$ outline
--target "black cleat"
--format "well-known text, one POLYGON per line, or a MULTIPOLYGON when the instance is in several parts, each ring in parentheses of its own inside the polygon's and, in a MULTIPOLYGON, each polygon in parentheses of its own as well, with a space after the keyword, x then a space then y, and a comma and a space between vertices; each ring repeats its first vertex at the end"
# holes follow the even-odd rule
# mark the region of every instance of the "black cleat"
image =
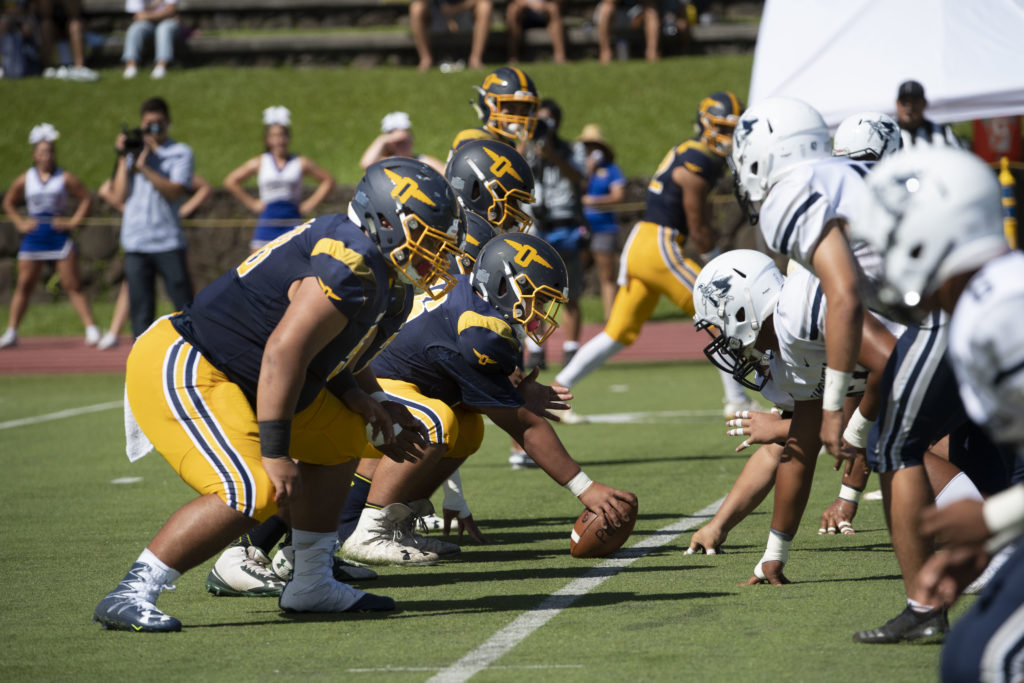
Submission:
POLYGON ((942 609, 921 613, 916 612, 908 606, 903 612, 880 627, 856 632, 852 637, 855 642, 874 644, 887 644, 931 638, 944 635, 949 630, 947 611, 942 609))

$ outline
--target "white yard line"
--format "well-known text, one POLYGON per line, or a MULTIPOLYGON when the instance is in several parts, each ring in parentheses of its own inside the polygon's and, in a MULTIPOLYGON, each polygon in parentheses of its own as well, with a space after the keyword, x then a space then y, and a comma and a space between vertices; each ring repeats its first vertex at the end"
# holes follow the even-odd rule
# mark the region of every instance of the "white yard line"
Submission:
POLYGON ((120 408, 124 405, 122 400, 114 401, 75 408, 42 415, 0 422, 0 430, 42 423, 97 412, 108 410, 115 408, 120 408))
POLYGON ((664 527, 638 543, 618 552, 560 590, 554 593, 532 609, 516 618, 513 622, 490 637, 486 642, 431 678, 430 683, 453 683, 465 681, 485 669, 582 596, 595 589, 602 583, 654 549, 670 543, 684 532, 697 526, 715 513, 724 501, 724 497, 690 516, 684 517, 664 527))

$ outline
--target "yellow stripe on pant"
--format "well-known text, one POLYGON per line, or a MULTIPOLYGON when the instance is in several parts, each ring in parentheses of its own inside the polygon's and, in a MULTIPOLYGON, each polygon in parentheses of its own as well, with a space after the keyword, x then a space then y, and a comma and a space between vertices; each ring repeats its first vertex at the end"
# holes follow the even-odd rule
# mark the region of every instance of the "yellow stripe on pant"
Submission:
POLYGON ((642 220, 635 225, 627 242, 628 248, 622 255, 625 266, 626 283, 618 289, 604 332, 614 340, 628 346, 635 341, 644 323, 650 318, 661 296, 666 296, 679 308, 692 316, 694 312, 692 288, 701 266, 685 256, 682 249, 683 237, 673 229, 642 220))
MULTIPOLYGON (((277 511, 273 501, 273 487, 262 466, 255 412, 240 388, 206 360, 193 346, 181 338, 167 318, 158 322, 137 340, 128 359, 126 379, 127 397, 136 420, 150 441, 187 484, 201 494, 216 493, 227 505, 260 522, 277 511)), ((325 390, 293 419, 290 453, 294 459, 313 464, 334 465, 359 457, 366 445, 364 421, 325 390)))
MULTIPOLYGON (((450 458, 465 458, 477 451, 481 446, 484 434, 484 426, 482 416, 478 413, 461 406, 451 407, 441 400, 425 396, 416 385, 404 381, 381 378, 379 382, 383 390, 395 401, 405 406, 416 419, 428 430, 430 442, 434 444, 442 443, 447 447, 443 457, 450 458)), ((379 458, 384 454, 368 445, 362 457, 379 458)))

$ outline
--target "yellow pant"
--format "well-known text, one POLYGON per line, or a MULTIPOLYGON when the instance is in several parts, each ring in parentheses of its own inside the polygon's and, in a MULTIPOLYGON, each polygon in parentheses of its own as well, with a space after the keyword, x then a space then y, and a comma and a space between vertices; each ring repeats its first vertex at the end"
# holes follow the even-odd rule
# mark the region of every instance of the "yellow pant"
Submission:
MULTIPOLYGON (((154 446, 185 481, 200 494, 217 493, 228 506, 260 522, 276 512, 273 487, 262 466, 256 415, 239 387, 213 366, 175 331, 169 320, 161 320, 138 339, 128 358, 126 379, 127 399, 137 422, 154 446)), ((325 390, 293 418, 290 451, 291 457, 310 464, 335 465, 359 457, 367 444, 363 419, 346 408, 338 399, 325 390)))
MULTIPOLYGON (((422 394, 417 386, 407 382, 381 378, 379 382, 383 390, 394 400, 404 405, 429 431, 430 442, 434 444, 444 444, 448 447, 443 457, 450 458, 465 458, 474 453, 480 448, 484 434, 484 426, 482 416, 478 413, 459 406, 451 407, 439 399, 429 398, 422 394)), ((383 454, 368 444, 362 457, 373 458, 380 458, 383 454)))
POLYGON ((684 255, 682 247, 683 237, 673 229, 644 221, 635 224, 624 248, 621 260, 618 290, 604 332, 614 340, 628 346, 635 341, 644 323, 650 318, 661 295, 666 296, 678 307, 692 316, 694 312, 692 289, 701 266, 684 255))

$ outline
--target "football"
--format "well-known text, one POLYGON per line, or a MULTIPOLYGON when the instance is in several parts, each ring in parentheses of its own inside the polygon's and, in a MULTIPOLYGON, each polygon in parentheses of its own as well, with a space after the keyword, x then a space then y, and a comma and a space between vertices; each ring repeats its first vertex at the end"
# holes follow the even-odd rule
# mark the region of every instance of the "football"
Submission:
POLYGON ((594 513, 585 508, 577 519, 571 533, 570 552, 573 557, 582 558, 604 557, 611 554, 622 546, 630 535, 636 522, 638 509, 634 507, 621 527, 616 528, 608 524, 603 515, 594 513))

